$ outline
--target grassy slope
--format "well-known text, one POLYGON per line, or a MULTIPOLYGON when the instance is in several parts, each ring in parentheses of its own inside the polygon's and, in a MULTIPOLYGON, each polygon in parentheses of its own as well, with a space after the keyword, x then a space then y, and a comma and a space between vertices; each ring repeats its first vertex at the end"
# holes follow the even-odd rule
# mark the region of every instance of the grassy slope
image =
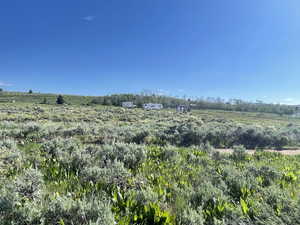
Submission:
MULTIPOLYGON (((0 93, 0 102, 11 102, 15 101, 17 103, 40 103, 42 102, 45 97, 49 103, 54 105, 58 95, 59 94, 45 94, 35 93, 31 94, 20 92, 4 92, 0 93)), ((87 104, 95 97, 87 96, 67 95, 63 95, 65 100, 68 104, 74 104, 76 105, 87 104)))
MULTIPOLYGON (((207 117, 231 120, 245 124, 258 124, 264 126, 285 126, 291 123, 294 124, 300 125, 300 119, 287 116, 280 116, 276 114, 266 113, 241 112, 237 112, 216 110, 193 110, 192 115, 202 117, 207 117)), ((15 102, 14 104, 18 106, 25 103, 33 103, 38 104, 42 102, 45 97, 50 104, 55 104, 56 99, 58 94, 46 94, 36 93, 30 94, 22 92, 2 92, 0 95, 0 103, 10 103, 15 102)), ((94 97, 90 96, 68 95, 64 95, 64 98, 67 103, 71 105, 84 105, 90 103, 94 97)))
POLYGON ((266 113, 244 112, 227 111, 213 110, 197 110, 193 111, 194 116, 195 115, 205 117, 223 118, 229 120, 231 120, 245 124, 258 124, 262 126, 285 126, 291 123, 297 125, 295 124, 300 125, 300 118, 293 117, 289 116, 279 116, 278 114, 266 113))

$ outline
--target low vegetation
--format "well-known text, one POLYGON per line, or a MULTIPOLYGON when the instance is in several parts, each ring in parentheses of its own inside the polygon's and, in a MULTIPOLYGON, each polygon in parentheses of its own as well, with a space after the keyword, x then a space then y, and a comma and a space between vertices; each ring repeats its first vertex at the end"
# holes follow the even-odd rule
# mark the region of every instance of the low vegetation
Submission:
POLYGON ((300 145, 300 120, 271 114, 263 114, 210 111, 194 111, 184 114, 177 113, 173 110, 147 111, 140 109, 124 109, 119 107, 103 106, 56 105, 25 103, 0 103, 0 225, 13 224, 27 225, 42 224, 94 224, 105 225, 116 224, 127 225, 131 224, 182 225, 273 225, 284 224, 291 225, 300 224, 300 156, 287 156, 277 153, 263 152, 264 148, 280 149, 300 145), (234 148, 233 154, 222 154, 214 148, 234 148), (258 149, 253 155, 247 154, 247 149, 258 149))
MULTIPOLYGON (((146 103, 160 103, 166 108, 175 108, 179 105, 190 105, 192 109, 211 110, 233 111, 246 112, 269 113, 277 114, 281 116, 288 115, 290 116, 299 114, 300 108, 297 106, 278 104, 273 104, 265 103, 261 101, 251 102, 235 99, 226 100, 219 98, 203 98, 193 99, 179 98, 167 96, 163 96, 152 93, 142 93, 140 94, 118 94, 106 96, 93 97, 91 96, 85 96, 67 95, 63 96, 64 100, 69 104, 76 105, 94 105, 117 106, 121 106, 123 102, 133 102, 138 108, 142 108, 142 105, 146 103)), ((34 93, 31 89, 27 93, 15 92, 7 92, 0 88, 0 102, 11 102, 32 103, 55 104, 57 103, 57 95, 51 94, 34 93)))

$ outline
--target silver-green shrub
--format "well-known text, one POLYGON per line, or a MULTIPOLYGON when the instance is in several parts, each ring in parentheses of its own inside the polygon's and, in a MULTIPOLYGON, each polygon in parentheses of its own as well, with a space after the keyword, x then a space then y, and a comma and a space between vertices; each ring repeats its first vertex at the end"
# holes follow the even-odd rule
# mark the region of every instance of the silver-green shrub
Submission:
POLYGON ((43 224, 54 224, 77 225, 88 225, 92 224, 103 225, 114 225, 115 223, 114 217, 110 205, 106 201, 99 199, 91 199, 75 200, 71 198, 63 197, 59 197, 52 200, 46 205, 44 207, 42 211, 43 220, 43 224))
POLYGON ((42 176, 41 172, 36 169, 32 169, 31 168, 27 169, 22 173, 16 177, 12 183, 12 186, 15 190, 21 197, 25 197, 28 199, 34 199, 39 197, 41 193, 41 189, 42 189, 44 183, 43 178, 43 174, 42 176))
POLYGON ((111 145, 106 145, 102 146, 100 151, 98 152, 97 157, 102 163, 106 163, 110 161, 112 161, 111 162, 116 160, 124 163, 124 166, 129 169, 135 169, 142 163, 143 163, 146 158, 146 151, 144 146, 133 144, 115 143, 117 144, 111 145))
POLYGON ((117 186, 122 187, 126 187, 127 185, 127 180, 131 177, 131 173, 125 168, 123 163, 118 161, 114 161, 112 162, 108 162, 105 167, 101 167, 97 166, 87 167, 82 170, 80 174, 82 180, 86 182, 100 183, 108 187, 117 186))
POLYGON ((202 209, 200 208, 197 210, 195 210, 191 208, 188 208, 183 211, 182 211, 180 215, 178 215, 177 220, 178 225, 204 225, 205 220, 202 213, 202 209))

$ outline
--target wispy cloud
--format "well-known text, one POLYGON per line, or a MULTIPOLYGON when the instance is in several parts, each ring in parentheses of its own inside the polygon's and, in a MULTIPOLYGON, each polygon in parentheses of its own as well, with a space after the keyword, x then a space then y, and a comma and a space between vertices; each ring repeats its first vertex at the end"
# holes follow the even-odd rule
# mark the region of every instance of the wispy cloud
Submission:
POLYGON ((282 100, 285 102, 294 102, 294 99, 292 98, 286 98, 282 100))
POLYGON ((155 92, 155 94, 163 96, 166 95, 170 95, 170 91, 163 89, 157 89, 155 92))
POLYGON ((94 20, 95 18, 95 16, 88 15, 90 16, 86 16, 82 18, 84 21, 90 22, 94 20))
POLYGON ((297 99, 291 98, 287 98, 283 99, 280 103, 281 104, 294 105, 299 104, 299 101, 297 99))
POLYGON ((0 81, 0 86, 4 87, 5 86, 11 86, 13 85, 5 82, 0 81))

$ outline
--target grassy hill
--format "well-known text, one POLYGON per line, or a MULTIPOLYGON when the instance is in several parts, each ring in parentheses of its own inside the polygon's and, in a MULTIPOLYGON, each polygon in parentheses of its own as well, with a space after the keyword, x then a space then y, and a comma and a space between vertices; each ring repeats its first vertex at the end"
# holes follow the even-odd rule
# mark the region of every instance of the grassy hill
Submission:
MULTIPOLYGON (((46 98, 48 103, 51 104, 55 104, 58 94, 53 94, 33 93, 31 94, 23 92, 4 92, 0 93, 0 103, 2 102, 6 102, 27 103, 41 103, 46 98)), ((78 105, 87 104, 91 102, 94 97, 89 96, 69 95, 64 95, 64 98, 67 104, 78 105)))
MULTIPOLYGON (((291 115, 281 115, 274 113, 252 112, 230 111, 225 110, 207 109, 194 109, 192 111, 192 115, 207 118, 216 118, 230 120, 244 124, 255 124, 265 126, 286 126, 290 124, 300 125, 300 118, 289 116, 291 115)), ((38 104, 42 103, 45 98, 49 104, 46 105, 55 105, 58 94, 34 93, 30 94, 26 92, 0 92, 0 104, 7 103, 13 103, 17 106, 21 104, 38 104)), ((102 97, 89 96, 71 95, 63 95, 65 100, 68 105, 89 105, 94 100, 98 98, 104 98, 102 97)), ((114 95, 110 96, 107 96, 108 98, 118 96, 124 97, 124 95, 114 95)), ((94 107, 101 107, 101 104, 95 104, 94 107)), ((183 99, 177 99, 181 101, 183 99)))

